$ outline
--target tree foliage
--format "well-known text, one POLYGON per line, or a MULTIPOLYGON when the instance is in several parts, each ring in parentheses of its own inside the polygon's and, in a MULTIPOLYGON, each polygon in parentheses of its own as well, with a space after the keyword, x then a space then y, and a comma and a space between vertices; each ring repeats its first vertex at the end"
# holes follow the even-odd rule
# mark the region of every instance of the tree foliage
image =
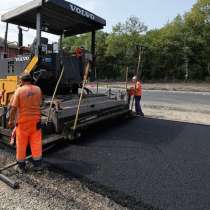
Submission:
MULTIPOLYGON (((148 80, 162 80, 166 81, 177 80, 204 80, 210 78, 210 0, 198 0, 190 12, 187 13, 182 16, 178 15, 172 21, 161 28, 147 31, 147 28, 143 22, 137 17, 133 16, 129 18, 123 23, 119 23, 114 26, 111 33, 106 33, 102 31, 97 32, 97 47, 96 51, 97 59, 97 66, 98 78, 103 79, 124 79, 126 65, 129 67, 129 75, 131 76, 135 73, 137 65, 139 52, 138 51, 137 45, 141 45, 144 46, 143 67, 143 79, 148 80)), ((77 46, 83 46, 90 50, 91 40, 90 34, 86 34, 79 36, 71 37, 64 39, 64 45, 69 51, 73 51, 77 46)))

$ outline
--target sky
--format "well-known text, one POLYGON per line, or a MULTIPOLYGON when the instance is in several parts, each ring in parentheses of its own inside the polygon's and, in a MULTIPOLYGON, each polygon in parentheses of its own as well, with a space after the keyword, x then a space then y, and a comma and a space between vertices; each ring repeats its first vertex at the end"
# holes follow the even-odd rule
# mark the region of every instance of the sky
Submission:
MULTIPOLYGON (((149 29, 159 28, 165 25, 169 21, 173 20, 174 17, 179 14, 183 15, 183 14, 191 9, 196 0, 67 0, 86 9, 107 20, 107 25, 105 31, 111 32, 112 26, 119 22, 123 22, 129 17, 133 15, 139 17, 141 21, 147 25, 149 29)), ((4 13, 9 10, 13 9, 27 2, 29 2, 32 0, 1 0, 0 15, 4 13)), ((9 37, 8 37, 10 41, 17 41, 17 30, 15 26, 10 26, 9 37)), ((34 31, 30 29, 30 32, 27 32, 27 37, 25 36, 24 40, 24 44, 30 44, 34 37, 34 31)), ((5 24, 0 22, 0 37, 4 37, 5 24)), ((46 35, 51 41, 58 38, 56 36, 46 35)))

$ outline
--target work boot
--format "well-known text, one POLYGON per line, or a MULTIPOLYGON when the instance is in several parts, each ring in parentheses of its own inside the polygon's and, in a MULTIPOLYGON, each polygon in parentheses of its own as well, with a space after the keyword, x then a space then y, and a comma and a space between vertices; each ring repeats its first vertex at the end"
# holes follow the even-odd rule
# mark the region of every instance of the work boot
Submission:
POLYGON ((22 174, 26 173, 26 163, 24 162, 18 162, 16 168, 15 166, 15 171, 20 174, 22 174))
POLYGON ((143 112, 139 115, 142 117, 144 117, 144 113, 143 112))
POLYGON ((42 173, 43 171, 42 160, 33 160, 33 170, 38 173, 42 173))
POLYGON ((143 112, 141 113, 136 113, 136 116, 139 116, 144 117, 144 113, 143 112))

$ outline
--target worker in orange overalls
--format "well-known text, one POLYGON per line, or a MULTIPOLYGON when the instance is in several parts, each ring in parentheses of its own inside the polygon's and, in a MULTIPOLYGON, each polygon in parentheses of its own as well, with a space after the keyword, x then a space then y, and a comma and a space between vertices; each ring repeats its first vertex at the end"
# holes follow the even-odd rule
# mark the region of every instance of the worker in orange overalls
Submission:
POLYGON ((130 89, 127 90, 128 96, 128 100, 129 108, 132 109, 132 108, 131 105, 132 107, 131 103, 134 99, 133 100, 134 96, 135 88, 135 84, 132 84, 130 88, 130 89))
POLYGON ((140 101, 141 103, 142 91, 142 85, 140 80, 137 80, 137 76, 134 76, 132 79, 132 83, 133 83, 130 89, 130 96, 134 95, 135 103, 135 107, 136 115, 139 116, 144 116, 144 113, 142 111, 140 101))
POLYGON ((85 48, 82 46, 75 49, 76 58, 79 60, 79 68, 81 79, 83 78, 84 69, 85 57, 85 48))
POLYGON ((81 47, 77 47, 75 50, 76 57, 79 58, 80 58, 84 55, 85 51, 84 47, 82 45, 81 47))
POLYGON ((75 53, 77 58, 80 58, 82 55, 82 51, 80 47, 79 47, 75 49, 75 53))
POLYGON ((41 164, 42 156, 42 136, 40 122, 41 118, 41 114, 40 107, 42 100, 42 94, 40 88, 32 84, 32 79, 30 74, 23 74, 20 79, 21 79, 22 86, 17 89, 12 100, 10 104, 11 108, 9 115, 9 119, 8 126, 13 129, 16 125, 16 156, 18 165, 17 166, 17 171, 21 173, 26 172, 26 155, 27 145, 29 144, 31 149, 34 167, 34 171, 38 171, 42 170, 41 164))

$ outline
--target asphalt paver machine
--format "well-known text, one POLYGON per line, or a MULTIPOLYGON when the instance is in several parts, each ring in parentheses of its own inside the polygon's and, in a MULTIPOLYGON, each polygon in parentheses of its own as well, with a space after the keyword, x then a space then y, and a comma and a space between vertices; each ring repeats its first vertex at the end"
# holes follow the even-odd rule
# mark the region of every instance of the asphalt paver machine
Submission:
POLYGON ((9 101, 19 84, 19 77, 22 72, 27 72, 31 74, 35 84, 42 89, 44 96, 43 104, 41 108, 42 112, 42 119, 43 145, 48 144, 63 139, 71 140, 80 136, 82 129, 104 120, 110 120, 115 117, 127 115, 130 111, 126 100, 118 97, 113 97, 104 95, 94 94, 87 90, 85 95, 82 99, 80 89, 82 83, 84 86, 84 76, 90 68, 94 68, 96 56, 95 55, 96 31, 102 29, 106 24, 105 20, 86 10, 69 2, 62 0, 35 0, 2 15, 1 20, 6 23, 5 44, 5 54, 0 60, 0 118, 0 141, 7 143, 11 135, 11 130, 7 128, 8 108, 9 101), (23 27, 36 30, 36 36, 32 44, 28 53, 20 54, 13 58, 7 57, 7 37, 9 24, 13 24, 17 25, 19 30, 18 37, 18 48, 21 49, 23 45, 23 27), (62 48, 62 41, 63 37, 72 36, 88 32, 92 33, 91 53, 83 55, 85 59, 78 59, 77 57, 66 52, 62 48), (59 43, 49 44, 47 39, 41 35, 45 32, 60 36, 59 43))

